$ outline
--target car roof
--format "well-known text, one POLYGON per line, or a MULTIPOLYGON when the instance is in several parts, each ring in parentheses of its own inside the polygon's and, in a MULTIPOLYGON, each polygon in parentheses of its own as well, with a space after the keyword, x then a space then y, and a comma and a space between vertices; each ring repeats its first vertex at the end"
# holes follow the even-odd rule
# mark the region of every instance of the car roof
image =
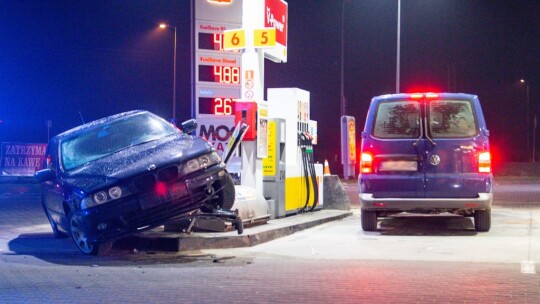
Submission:
POLYGON ((76 127, 68 130, 57 135, 52 138, 51 141, 56 140, 61 140, 65 138, 70 136, 106 123, 121 119, 126 117, 133 116, 144 113, 151 113, 144 110, 133 110, 129 111, 120 113, 102 118, 76 127))
MULTIPOLYGON (((461 99, 474 100, 478 100, 478 96, 473 94, 461 93, 436 93, 426 92, 417 94, 437 94, 437 98, 434 99, 461 99)), ((372 101, 377 102, 383 100, 396 100, 411 99, 411 95, 418 93, 399 93, 397 94, 388 94, 376 96, 372 98, 372 101)))

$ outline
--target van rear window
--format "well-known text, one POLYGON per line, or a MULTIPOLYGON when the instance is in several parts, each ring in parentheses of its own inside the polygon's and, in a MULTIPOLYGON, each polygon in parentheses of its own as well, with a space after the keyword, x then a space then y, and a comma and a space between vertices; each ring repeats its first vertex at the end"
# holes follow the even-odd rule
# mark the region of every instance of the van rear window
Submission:
POLYGON ((430 102, 429 111, 430 132, 431 138, 454 138, 471 137, 477 135, 477 125, 470 101, 458 100, 439 100, 430 102))
POLYGON ((386 138, 390 139, 399 138, 403 138, 407 139, 418 138, 420 134, 420 105, 418 102, 410 101, 392 101, 388 102, 383 102, 379 104, 375 119, 375 123, 372 136, 379 138, 386 138))

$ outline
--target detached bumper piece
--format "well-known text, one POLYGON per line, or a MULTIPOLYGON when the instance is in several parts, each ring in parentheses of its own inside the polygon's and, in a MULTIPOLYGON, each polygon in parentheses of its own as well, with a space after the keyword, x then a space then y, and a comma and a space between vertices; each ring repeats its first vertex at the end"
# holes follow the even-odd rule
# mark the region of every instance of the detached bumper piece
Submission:
POLYGON ((206 231, 221 232, 233 230, 237 230, 238 234, 243 234, 244 226, 242 218, 238 213, 233 211, 220 209, 214 209, 211 213, 206 213, 199 211, 196 212, 187 217, 171 223, 165 224, 165 231, 175 232, 180 231, 186 233, 190 233, 194 230, 201 231, 206 231))

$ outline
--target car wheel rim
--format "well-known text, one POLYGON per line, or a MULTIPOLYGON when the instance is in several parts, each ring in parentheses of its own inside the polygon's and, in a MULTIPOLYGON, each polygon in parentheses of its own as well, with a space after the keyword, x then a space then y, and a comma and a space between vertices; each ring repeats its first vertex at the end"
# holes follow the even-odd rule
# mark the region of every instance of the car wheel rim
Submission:
POLYGON ((71 233, 74 241, 79 248, 85 253, 89 253, 93 250, 93 245, 89 244, 87 238, 79 224, 75 219, 71 219, 71 233))

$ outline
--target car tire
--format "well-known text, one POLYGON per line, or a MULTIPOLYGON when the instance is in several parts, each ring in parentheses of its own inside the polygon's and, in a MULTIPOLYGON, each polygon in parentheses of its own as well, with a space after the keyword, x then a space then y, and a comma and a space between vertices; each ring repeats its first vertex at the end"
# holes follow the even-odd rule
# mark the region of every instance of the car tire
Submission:
POLYGON ((487 232, 490 230, 491 224, 491 209, 487 209, 483 210, 476 210, 474 213, 474 220, 475 230, 479 232, 487 232))
POLYGON ((201 209, 203 212, 210 213, 215 209, 224 209, 229 210, 233 207, 235 199, 235 189, 234 182, 231 176, 228 173, 213 185, 213 190, 216 197, 213 199, 208 201, 201 209))
POLYGON ((75 244, 80 251, 86 255, 104 255, 110 251, 112 247, 113 243, 112 241, 98 244, 88 242, 88 238, 82 226, 80 221, 77 216, 71 215, 69 217, 69 225, 70 233, 75 244))
POLYGON ((362 229, 365 231, 376 231, 377 227, 377 215, 375 211, 365 210, 367 209, 361 209, 361 221, 362 229))
POLYGON ((42 201, 42 206, 53 232, 54 237, 58 239, 65 238, 69 237, 68 236, 68 235, 63 232, 59 230, 57 225, 52 218, 44 203, 42 201))
POLYGON ((222 186, 223 188, 220 195, 219 196, 220 201, 219 203, 221 208, 230 210, 233 207, 235 199, 235 189, 234 182, 230 174, 226 174, 226 175, 222 180, 222 186))

